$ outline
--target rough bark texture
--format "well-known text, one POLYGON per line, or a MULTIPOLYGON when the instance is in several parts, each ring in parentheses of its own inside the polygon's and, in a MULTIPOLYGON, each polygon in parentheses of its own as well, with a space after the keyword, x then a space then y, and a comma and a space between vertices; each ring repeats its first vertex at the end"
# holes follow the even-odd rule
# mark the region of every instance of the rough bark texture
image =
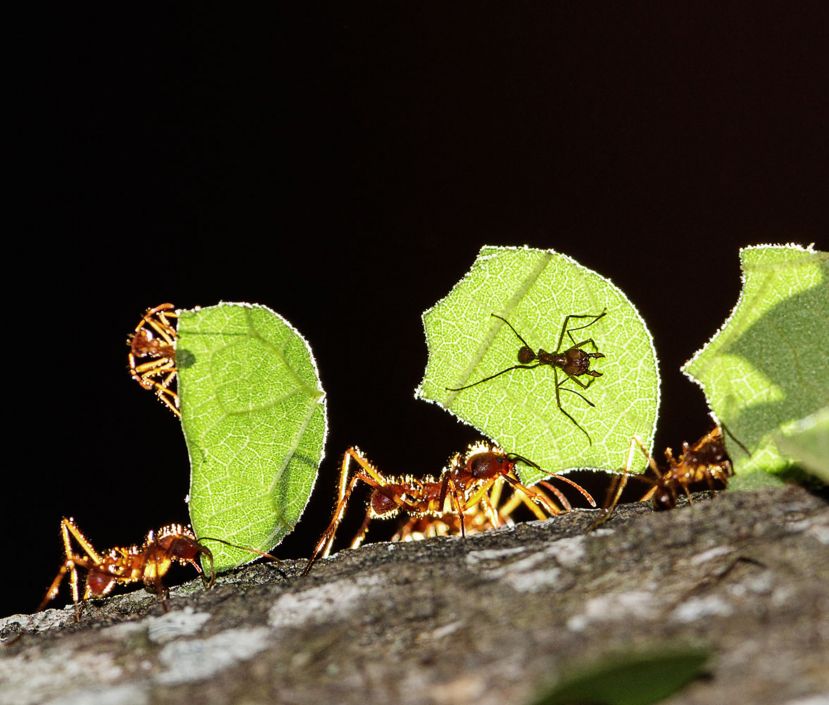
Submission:
POLYGON ((151 703, 304 703, 521 704, 568 668, 612 652, 659 643, 707 644, 714 648, 707 675, 671 698, 673 704, 815 705, 829 701, 829 510, 824 500, 796 487, 750 493, 728 493, 658 515, 643 505, 624 506, 600 531, 585 533, 595 514, 586 511, 461 539, 439 539, 409 544, 374 544, 319 563, 308 578, 295 577, 303 562, 281 564, 285 578, 272 565, 260 564, 221 576, 213 589, 206 592, 198 581, 173 589, 168 613, 150 594, 138 591, 85 605, 80 623, 74 623, 72 607, 0 619, 0 704, 57 703, 140 705, 151 703))

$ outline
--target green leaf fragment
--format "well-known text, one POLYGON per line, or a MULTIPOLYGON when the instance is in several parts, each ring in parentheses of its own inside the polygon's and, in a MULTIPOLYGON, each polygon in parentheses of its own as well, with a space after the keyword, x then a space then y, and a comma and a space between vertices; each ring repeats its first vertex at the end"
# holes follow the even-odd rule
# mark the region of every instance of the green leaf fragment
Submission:
POLYGON ((796 461, 799 465, 819 478, 825 483, 829 483, 829 405, 814 414, 790 424, 776 435, 776 442, 782 453, 796 461))
POLYGON ((744 286, 732 314, 712 339, 685 364, 682 371, 703 387, 708 403, 714 414, 751 453, 749 457, 734 443, 726 442, 735 465, 736 478, 733 486, 741 487, 752 483, 747 476, 759 471, 781 474, 789 470, 797 458, 786 449, 786 442, 780 448, 776 440, 792 423, 825 407, 829 397, 829 253, 794 245, 747 247, 740 252, 744 286))
MULTIPOLYGON (((422 315, 429 354, 425 373, 415 396, 435 403, 496 441, 507 451, 526 456, 549 473, 578 468, 618 469, 623 465, 632 435, 638 434, 649 448, 652 442, 659 401, 658 365, 650 333, 636 309, 623 293, 608 280, 556 251, 526 248, 483 247, 471 269, 446 297, 422 315), (557 406, 554 372, 549 365, 510 371, 496 378, 461 391, 447 391, 447 387, 463 387, 518 363, 517 354, 522 343, 505 323, 490 314, 495 313, 505 318, 534 350, 555 351, 566 315, 574 314, 595 316, 606 310, 608 314, 585 329, 572 331, 577 343, 592 337, 596 346, 584 345, 585 352, 601 351, 606 357, 592 360, 591 368, 602 373, 585 391, 569 379, 561 388, 561 404, 586 432, 581 431, 557 406), (591 406, 567 388, 581 394, 596 406, 591 406)), ((530 484, 546 476, 533 468, 521 466, 521 480, 530 484)), ((574 319, 568 327, 575 328, 591 319, 574 319)), ((573 344, 565 334, 562 351, 573 344)))
POLYGON ((660 702, 680 689, 699 675, 710 654, 709 650, 698 648, 666 648, 608 657, 564 679, 532 701, 531 705, 649 705, 660 702))
MULTIPOLYGON (((217 538, 266 552, 278 544, 299 520, 313 489, 327 431, 325 397, 311 350, 304 338, 282 317, 262 305, 224 304, 179 312, 177 358, 182 423, 191 463, 190 508, 191 523, 197 536, 217 538)), ((257 558, 248 551, 216 543, 210 545, 217 570, 226 570, 257 558)))

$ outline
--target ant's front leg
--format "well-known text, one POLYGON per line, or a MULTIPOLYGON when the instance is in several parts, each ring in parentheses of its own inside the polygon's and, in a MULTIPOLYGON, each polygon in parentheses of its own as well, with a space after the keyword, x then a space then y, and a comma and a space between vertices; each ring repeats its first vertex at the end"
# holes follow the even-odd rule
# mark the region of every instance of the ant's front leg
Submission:
POLYGON ((569 330, 568 334, 573 344, 572 347, 581 349, 585 345, 589 343, 593 346, 595 352, 591 353, 586 353, 589 357, 594 358, 602 358, 606 357, 604 353, 602 353, 598 350, 598 346, 595 342, 593 338, 589 338, 579 342, 576 342, 569 330))

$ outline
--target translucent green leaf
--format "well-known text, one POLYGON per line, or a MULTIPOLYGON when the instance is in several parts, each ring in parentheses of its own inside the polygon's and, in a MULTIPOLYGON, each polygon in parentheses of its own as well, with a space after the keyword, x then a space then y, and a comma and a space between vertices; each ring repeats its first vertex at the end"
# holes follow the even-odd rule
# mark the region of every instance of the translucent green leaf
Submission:
POLYGON ((676 649, 668 648, 610 657, 588 667, 564 679, 554 687, 532 701, 532 705, 649 705, 660 702, 677 691, 699 675, 710 654, 707 649, 693 648, 676 649))
MULTIPOLYGON (((429 353, 425 374, 415 396, 438 404, 499 443, 503 448, 531 459, 549 472, 588 467, 614 469, 622 466, 632 435, 637 433, 649 447, 652 441, 659 401, 659 372, 651 337, 638 312, 622 292, 607 279, 555 251, 526 248, 484 247, 470 270, 449 294, 422 315, 429 353), (561 406, 579 423, 584 432, 557 408, 555 374, 551 366, 514 370, 462 391, 447 391, 448 387, 462 387, 518 363, 517 354, 522 343, 505 323, 490 314, 495 313, 506 319, 534 350, 555 351, 566 315, 597 315, 605 309, 608 314, 585 329, 572 331, 577 343, 590 337, 606 357, 592 360, 591 368, 603 373, 585 391, 569 380, 562 386, 581 393, 594 407, 572 392, 561 392, 561 406)), ((522 480, 533 483, 544 476, 532 468, 523 467, 522 480)), ((575 320, 570 325, 572 329, 591 319, 575 320)), ((573 342, 565 335, 562 350, 573 342)), ((595 350, 589 343, 583 350, 595 350)))
MULTIPOLYGON (((177 358, 182 423, 191 462, 190 515, 197 537, 213 537, 265 551, 278 544, 299 520, 315 483, 327 429, 325 400, 314 359, 306 341, 286 320, 266 307, 246 304, 221 304, 211 307, 179 312, 177 358)), ((218 544, 210 544, 218 571, 231 568, 256 558, 250 552, 218 544)))
POLYGON ((776 436, 777 443, 783 454, 792 458, 801 466, 819 478, 825 483, 829 483, 829 405, 816 413, 798 421, 787 427, 776 436))
POLYGON ((750 452, 749 457, 734 443, 726 443, 735 465, 737 483, 751 483, 749 476, 759 470, 781 474, 792 466, 793 458, 778 448, 774 438, 790 424, 825 407, 829 396, 829 254, 794 245, 749 247, 740 251, 743 279, 743 287, 733 312, 720 330, 683 368, 684 372, 703 387, 713 413, 750 452))

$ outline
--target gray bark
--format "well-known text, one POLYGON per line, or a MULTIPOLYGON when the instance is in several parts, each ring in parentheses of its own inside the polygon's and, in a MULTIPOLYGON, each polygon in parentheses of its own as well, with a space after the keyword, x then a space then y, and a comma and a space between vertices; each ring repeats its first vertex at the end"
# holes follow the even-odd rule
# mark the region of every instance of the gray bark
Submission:
POLYGON ((71 607, 0 619, 0 704, 49 703, 111 705, 162 703, 409 703, 421 705, 523 703, 569 668, 607 654, 655 644, 708 644, 714 649, 706 676, 670 698, 670 704, 816 705, 829 702, 829 510, 824 500, 795 487, 748 493, 728 493, 657 515, 644 505, 626 505, 598 532, 586 532, 596 513, 579 512, 473 536, 402 544, 374 544, 319 562, 307 578, 296 577, 304 562, 282 562, 283 577, 272 564, 258 564, 221 576, 211 591, 197 581, 172 589, 169 611, 143 590, 85 604, 79 624, 71 607))

